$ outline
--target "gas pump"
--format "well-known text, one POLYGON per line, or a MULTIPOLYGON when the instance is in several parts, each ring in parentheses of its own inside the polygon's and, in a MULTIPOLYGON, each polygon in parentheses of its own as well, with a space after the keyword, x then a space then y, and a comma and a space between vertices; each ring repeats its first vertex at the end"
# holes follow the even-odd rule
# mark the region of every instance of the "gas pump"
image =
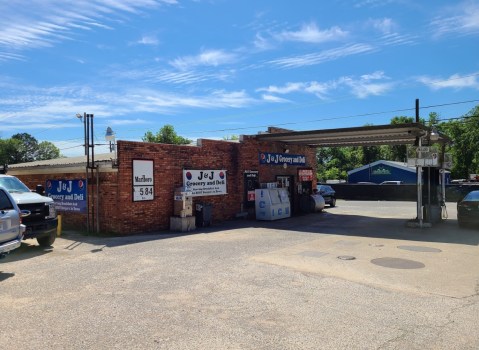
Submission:
POLYGON ((422 201, 424 209, 424 221, 431 223, 436 223, 442 221, 442 208, 445 204, 443 201, 444 196, 443 192, 444 190, 444 186, 442 186, 442 175, 439 168, 433 167, 428 167, 424 169, 422 176, 423 183, 422 190, 422 201))

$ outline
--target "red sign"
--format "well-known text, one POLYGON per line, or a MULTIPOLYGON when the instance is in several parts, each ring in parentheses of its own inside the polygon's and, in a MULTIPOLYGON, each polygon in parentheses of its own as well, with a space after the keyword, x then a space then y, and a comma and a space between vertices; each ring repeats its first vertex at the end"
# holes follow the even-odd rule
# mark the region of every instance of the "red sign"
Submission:
POLYGON ((298 169, 298 173, 299 181, 303 182, 304 181, 313 181, 313 170, 311 169, 298 169))
POLYGON ((248 191, 248 201, 255 201, 255 191, 248 191))

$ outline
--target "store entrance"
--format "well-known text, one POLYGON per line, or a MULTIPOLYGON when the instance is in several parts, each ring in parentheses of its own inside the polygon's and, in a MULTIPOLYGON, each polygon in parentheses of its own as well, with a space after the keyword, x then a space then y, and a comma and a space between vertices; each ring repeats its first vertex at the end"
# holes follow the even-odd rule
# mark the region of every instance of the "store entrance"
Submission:
POLYGON ((288 194, 289 199, 292 210, 294 213, 294 198, 294 176, 290 175, 277 175, 276 177, 276 181, 278 185, 278 187, 286 189, 288 194))

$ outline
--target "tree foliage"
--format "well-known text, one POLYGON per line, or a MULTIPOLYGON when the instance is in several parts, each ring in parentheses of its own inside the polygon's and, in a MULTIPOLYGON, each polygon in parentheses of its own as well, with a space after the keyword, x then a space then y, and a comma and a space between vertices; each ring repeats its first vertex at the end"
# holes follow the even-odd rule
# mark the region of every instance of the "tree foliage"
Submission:
POLYGON ((177 134, 172 125, 167 124, 162 127, 155 135, 150 131, 146 132, 142 140, 145 142, 159 143, 172 144, 184 145, 185 144, 189 144, 193 141, 178 135, 177 134))
POLYGON ((14 164, 33 161, 53 159, 61 157, 60 150, 52 143, 48 141, 38 142, 35 137, 27 133, 19 133, 14 135, 9 139, 0 139, 0 164, 14 164))
POLYGON ((446 151, 452 154, 453 158, 453 165, 451 173, 452 178, 463 178, 467 179, 471 173, 479 173, 479 106, 476 106, 467 113, 458 119, 450 120, 446 122, 437 124, 438 130, 444 133, 452 139, 452 144, 447 146, 446 151))

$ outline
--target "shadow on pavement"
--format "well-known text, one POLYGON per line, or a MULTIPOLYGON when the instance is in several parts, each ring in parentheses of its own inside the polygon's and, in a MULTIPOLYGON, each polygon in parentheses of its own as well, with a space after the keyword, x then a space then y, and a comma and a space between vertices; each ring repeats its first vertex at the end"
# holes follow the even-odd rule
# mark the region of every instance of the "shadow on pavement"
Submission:
POLYGON ((345 214, 336 214, 329 212, 320 212, 274 221, 259 221, 249 220, 228 222, 217 227, 201 228, 195 232, 200 233, 205 233, 219 231, 252 227, 275 230, 281 230, 310 233, 325 234, 392 239, 398 239, 414 241, 450 243, 479 246, 479 230, 472 228, 459 228, 456 219, 448 219, 436 224, 429 228, 417 228, 407 227, 408 219, 398 218, 382 218, 366 216, 345 214))
MULTIPOLYGON (((275 221, 260 221, 249 219, 238 219, 216 223, 208 227, 198 227, 195 231, 183 232, 161 231, 137 235, 108 237, 86 235, 73 231, 67 231, 60 237, 71 242, 64 249, 72 250, 85 243, 98 246, 91 250, 92 253, 101 252, 104 247, 115 247, 132 244, 167 239, 172 239, 191 235, 206 234, 239 229, 258 228, 269 230, 279 230, 303 233, 325 234, 407 240, 412 241, 452 243, 479 246, 479 229, 459 228, 455 218, 445 220, 428 228, 413 228, 407 226, 408 220, 404 218, 394 218, 351 214, 338 211, 334 207, 322 212, 308 214, 275 221)), ((33 253, 48 253, 42 247, 32 248, 33 253)))
POLYGON ((9 262, 24 260, 33 258, 50 253, 51 253, 54 248, 52 247, 42 247, 36 244, 36 240, 27 240, 22 242, 21 246, 8 254, 2 261, 6 263, 9 262))

